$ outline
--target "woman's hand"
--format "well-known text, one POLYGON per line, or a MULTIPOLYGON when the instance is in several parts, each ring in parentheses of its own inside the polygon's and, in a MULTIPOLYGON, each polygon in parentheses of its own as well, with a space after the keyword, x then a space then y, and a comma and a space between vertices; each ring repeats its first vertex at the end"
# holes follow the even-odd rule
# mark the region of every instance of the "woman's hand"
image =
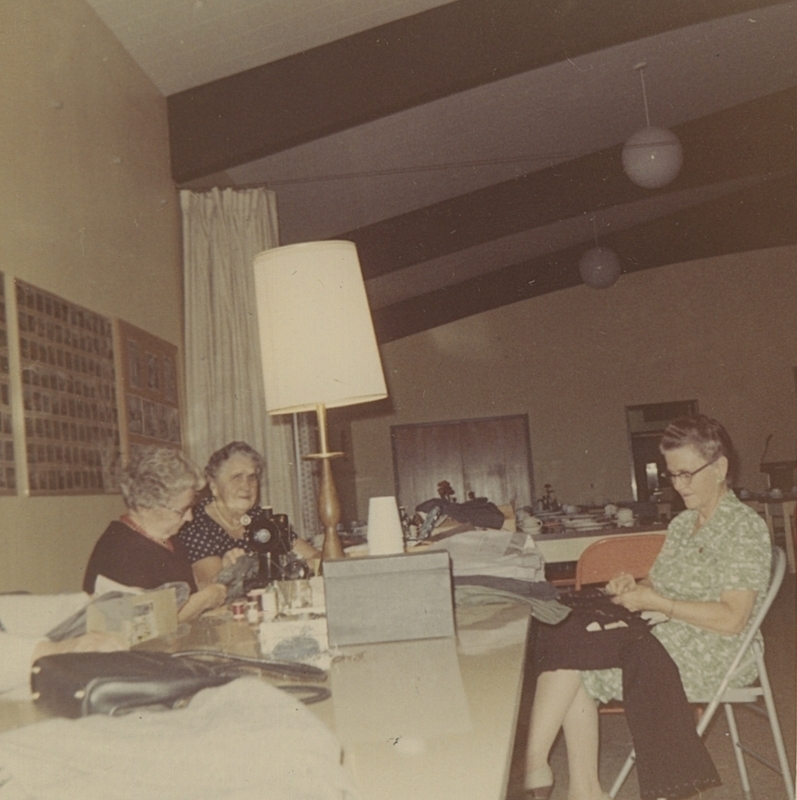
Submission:
POLYGON ((637 586, 635 579, 628 573, 622 573, 607 583, 606 588, 607 592, 611 595, 619 595, 632 590, 637 586))
POLYGON ((242 548, 233 548, 224 553, 221 560, 222 569, 226 568, 235 564, 238 560, 240 558, 246 554, 242 548))
POLYGON ((633 612, 642 611, 656 611, 668 614, 671 604, 670 600, 660 595, 653 589, 646 585, 637 583, 631 578, 634 586, 616 594, 612 600, 615 604, 620 605, 633 612))
POLYGON ((743 630, 752 612, 757 594, 754 590, 727 590, 722 592, 719 601, 698 601, 682 600, 664 596, 655 591, 652 587, 639 582, 636 587, 613 597, 611 601, 633 612, 644 611, 662 612, 668 619, 676 619, 724 635, 735 635, 743 630))

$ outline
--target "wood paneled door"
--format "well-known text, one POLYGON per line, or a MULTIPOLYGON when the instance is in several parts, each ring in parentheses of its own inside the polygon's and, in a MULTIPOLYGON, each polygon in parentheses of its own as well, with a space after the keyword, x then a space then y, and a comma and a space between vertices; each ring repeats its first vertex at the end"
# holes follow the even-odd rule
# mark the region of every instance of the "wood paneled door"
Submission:
POLYGON ((512 504, 515 508, 532 505, 534 496, 532 465, 527 414, 508 416, 392 426, 391 430, 396 494, 399 504, 412 513, 417 505, 426 500, 437 497, 437 484, 447 480, 454 490, 457 502, 467 501, 470 491, 477 497, 486 497, 497 505, 512 504))

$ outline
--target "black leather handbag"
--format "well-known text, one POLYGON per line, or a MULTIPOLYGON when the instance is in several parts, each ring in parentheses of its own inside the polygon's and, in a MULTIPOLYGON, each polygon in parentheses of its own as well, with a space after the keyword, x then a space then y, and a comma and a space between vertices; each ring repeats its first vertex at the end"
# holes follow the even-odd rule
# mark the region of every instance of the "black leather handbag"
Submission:
POLYGON ((212 665, 199 659, 172 656, 165 653, 146 651, 94 652, 52 655, 39 658, 32 667, 31 686, 35 701, 51 715, 74 718, 97 713, 112 715, 136 707, 160 704, 170 706, 204 688, 221 685, 241 675, 240 671, 220 671, 212 665))
MULTIPOLYGON (((35 701, 50 715, 74 718, 98 713, 112 715, 143 706, 160 705, 171 707, 202 689, 221 685, 245 675, 262 674, 303 681, 322 682, 328 677, 326 671, 312 665, 247 657, 213 651, 185 651, 177 654, 140 650, 104 653, 94 652, 52 655, 39 658, 32 666, 31 687, 35 701)), ((329 690, 321 687, 294 684, 278 687, 298 695, 303 703, 319 702, 329 697, 329 690)))

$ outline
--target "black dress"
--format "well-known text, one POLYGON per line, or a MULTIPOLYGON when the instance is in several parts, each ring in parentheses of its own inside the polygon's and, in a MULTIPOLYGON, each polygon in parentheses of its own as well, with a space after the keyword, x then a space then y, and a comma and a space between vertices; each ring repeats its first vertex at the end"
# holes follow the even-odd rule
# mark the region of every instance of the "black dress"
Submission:
POLYGON ((140 534, 120 521, 112 521, 95 545, 87 566, 83 586, 85 592, 93 594, 97 576, 102 575, 121 584, 146 589, 154 589, 166 583, 177 582, 187 582, 192 593, 198 591, 185 547, 176 536, 169 540, 173 548, 173 552, 140 534))

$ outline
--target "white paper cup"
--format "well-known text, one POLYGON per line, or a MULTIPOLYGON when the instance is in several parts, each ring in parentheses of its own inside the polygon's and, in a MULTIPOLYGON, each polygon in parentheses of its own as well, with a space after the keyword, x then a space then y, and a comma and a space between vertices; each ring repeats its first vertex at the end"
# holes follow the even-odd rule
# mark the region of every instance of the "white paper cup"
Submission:
POLYGON ((403 531, 401 525, 396 498, 391 496, 388 497, 372 497, 369 502, 369 509, 367 537, 370 555, 387 555, 403 553, 404 549, 403 531))

